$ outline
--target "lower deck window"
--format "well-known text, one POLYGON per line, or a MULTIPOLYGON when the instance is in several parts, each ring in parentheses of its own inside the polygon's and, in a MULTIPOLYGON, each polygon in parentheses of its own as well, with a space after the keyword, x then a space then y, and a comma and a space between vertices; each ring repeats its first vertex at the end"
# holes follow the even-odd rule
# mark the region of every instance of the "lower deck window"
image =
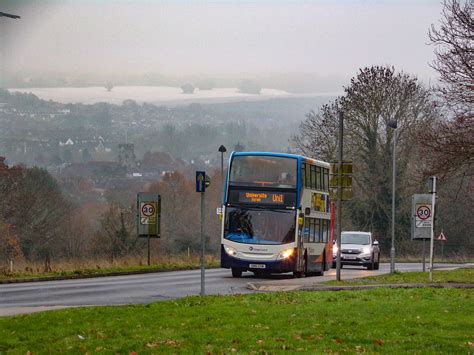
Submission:
POLYGON ((311 243, 327 243, 328 239, 329 229, 329 220, 325 219, 315 218, 305 218, 304 227, 303 232, 304 242, 311 243))

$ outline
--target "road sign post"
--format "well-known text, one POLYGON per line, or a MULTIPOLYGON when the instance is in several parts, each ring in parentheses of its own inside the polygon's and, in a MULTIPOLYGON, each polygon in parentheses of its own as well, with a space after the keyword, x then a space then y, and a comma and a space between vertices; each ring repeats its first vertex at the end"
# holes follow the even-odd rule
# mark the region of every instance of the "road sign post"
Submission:
POLYGON ((205 238, 204 233, 205 211, 205 190, 210 184, 210 180, 204 171, 196 171, 196 192, 200 193, 200 229, 201 249, 200 258, 201 280, 201 290, 200 295, 203 296, 205 295, 205 238))
POLYGON ((425 248, 425 239, 422 239, 422 272, 425 272, 426 270, 426 262, 425 255, 426 257, 425 248))
POLYGON ((160 238, 161 206, 161 196, 155 193, 139 192, 137 195, 137 231, 138 237, 147 237, 147 264, 151 266, 150 238, 160 238))
POLYGON ((422 270, 424 273, 426 268, 425 251, 425 242, 430 239, 430 230, 433 219, 432 212, 432 201, 431 194, 414 194, 412 198, 412 207, 411 230, 411 240, 422 240, 422 255, 423 265, 422 270))

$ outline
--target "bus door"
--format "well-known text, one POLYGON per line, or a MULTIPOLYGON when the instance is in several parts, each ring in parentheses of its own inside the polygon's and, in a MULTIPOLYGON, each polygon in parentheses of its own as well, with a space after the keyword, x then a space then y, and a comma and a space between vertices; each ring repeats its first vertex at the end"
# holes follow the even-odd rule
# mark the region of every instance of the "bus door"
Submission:
POLYGON ((326 225, 327 223, 324 219, 307 217, 305 218, 304 231, 304 238, 303 238, 306 250, 307 256, 308 271, 320 271, 325 247, 326 244, 324 242, 327 237, 327 230, 326 225))
POLYGON ((305 219, 302 213, 297 217, 297 229, 298 227, 297 236, 297 260, 296 271, 304 271, 304 254, 305 250, 304 239, 304 221, 305 219))

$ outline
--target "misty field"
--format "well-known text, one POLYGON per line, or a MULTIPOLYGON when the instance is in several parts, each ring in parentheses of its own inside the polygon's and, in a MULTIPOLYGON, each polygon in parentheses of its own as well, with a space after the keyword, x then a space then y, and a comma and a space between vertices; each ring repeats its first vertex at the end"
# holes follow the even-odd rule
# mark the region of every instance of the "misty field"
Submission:
POLYGON ((112 104, 121 104, 125 100, 133 100, 137 102, 145 102, 154 104, 173 103, 177 104, 181 103, 202 102, 210 103, 221 102, 266 100, 271 98, 284 97, 295 97, 293 95, 281 90, 271 89, 262 89, 260 94, 253 95, 240 92, 237 88, 215 88, 211 90, 202 90, 196 89, 193 94, 184 94, 181 88, 176 87, 154 86, 122 86, 114 87, 109 93, 105 87, 97 86, 92 87, 64 88, 66 87, 43 88, 32 88, 10 89, 11 92, 32 93, 42 99, 47 100, 51 100, 62 103, 77 103, 92 104, 100 102, 106 102, 112 104))

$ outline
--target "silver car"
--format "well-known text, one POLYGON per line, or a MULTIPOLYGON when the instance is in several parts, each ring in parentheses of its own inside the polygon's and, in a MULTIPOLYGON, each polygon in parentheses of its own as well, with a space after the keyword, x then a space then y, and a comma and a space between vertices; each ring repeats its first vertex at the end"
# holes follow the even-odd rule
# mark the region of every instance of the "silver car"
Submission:
MULTIPOLYGON (((370 270, 379 270, 380 254, 379 243, 373 237, 371 232, 349 231, 345 231, 341 233, 341 265, 361 265, 366 267, 370 270)), ((337 255, 337 245, 333 245, 333 267, 336 267, 337 255)))

